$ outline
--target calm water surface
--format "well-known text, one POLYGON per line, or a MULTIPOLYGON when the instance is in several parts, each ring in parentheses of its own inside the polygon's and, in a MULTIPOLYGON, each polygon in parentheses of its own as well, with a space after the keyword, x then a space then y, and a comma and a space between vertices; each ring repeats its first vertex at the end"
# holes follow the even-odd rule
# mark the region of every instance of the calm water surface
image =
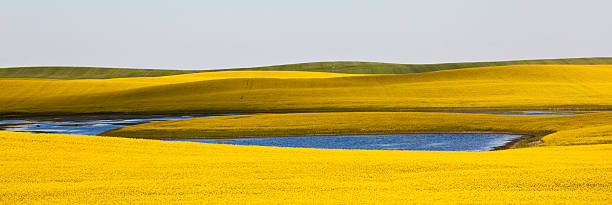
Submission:
POLYGON ((441 151, 486 151, 505 144, 514 139, 521 137, 520 135, 502 134, 474 134, 470 133, 452 134, 405 134, 383 135, 356 135, 334 136, 312 136, 290 137, 273 137, 251 138, 229 139, 165 139, 165 141, 178 141, 208 143, 219 144, 246 145, 286 147, 305 148, 340 149, 381 150, 418 150, 441 151))
POLYGON ((67 134, 88 135, 97 135, 106 131, 133 125, 157 121, 196 118, 191 116, 179 116, 177 117, 140 118, 126 119, 100 120, 86 121, 52 121, 40 120, 42 121, 34 120, 8 120, 0 121, 0 130, 23 132, 42 133, 67 134))

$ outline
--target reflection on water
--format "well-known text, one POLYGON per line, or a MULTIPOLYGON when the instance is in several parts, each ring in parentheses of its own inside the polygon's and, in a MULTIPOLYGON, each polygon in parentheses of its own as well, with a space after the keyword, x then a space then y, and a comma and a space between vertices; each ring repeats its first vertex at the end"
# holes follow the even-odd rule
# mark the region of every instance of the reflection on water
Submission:
POLYGON ((417 150, 440 151, 485 151, 494 149, 495 147, 502 146, 514 139, 521 137, 520 135, 500 134, 467 133, 455 134, 447 133, 449 134, 405 134, 383 135, 356 135, 334 136, 311 136, 289 137, 273 137, 251 138, 227 139, 164 139, 167 141, 179 141, 209 143, 220 144, 246 145, 306 148, 341 149, 382 150, 417 150))
POLYGON ((183 119, 196 118, 191 116, 181 116, 177 117, 169 117, 149 118, 127 119, 104 120, 82 121, 61 121, 63 122, 54 121, 18 120, 10 120, 0 121, 0 129, 8 131, 26 132, 39 133, 71 134, 86 135, 97 135, 106 131, 133 125, 156 121, 169 120, 183 119))

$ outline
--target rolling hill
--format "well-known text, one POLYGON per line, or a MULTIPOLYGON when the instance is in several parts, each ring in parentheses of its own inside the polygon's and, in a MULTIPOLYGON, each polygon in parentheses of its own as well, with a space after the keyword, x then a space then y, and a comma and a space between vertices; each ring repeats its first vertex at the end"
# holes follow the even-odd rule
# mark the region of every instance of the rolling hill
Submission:
POLYGON ((279 71, 283 70, 290 71, 306 71, 325 72, 348 73, 373 74, 395 74, 418 73, 445 70, 467 68, 500 66, 519 65, 599 65, 612 64, 612 57, 601 57, 599 58, 578 58, 556 59, 534 60, 497 61, 493 62, 476 62, 454 63, 432 64, 399 64, 385 63, 363 62, 322 62, 295 64, 249 68, 231 69, 234 70, 274 70, 279 71))
POLYGON ((0 78, 38 78, 61 79, 103 79, 116 78, 139 77, 153 77, 203 72, 228 71, 298 71, 323 72, 344 73, 363 74, 394 74, 417 73, 464 68, 483 67, 518 65, 537 64, 542 65, 550 64, 567 65, 597 65, 612 64, 612 58, 608 57, 601 58, 579 58, 536 60, 503 61, 491 62, 479 62, 457 63, 433 64, 399 64, 385 63, 363 62, 320 62, 248 68, 224 69, 212 70, 167 70, 145 69, 109 68, 87 67, 26 67, 0 68, 0 78))
POLYGON ((170 70, 148 69, 109 68, 89 67, 15 67, 11 68, 0 68, 0 78, 37 78, 60 79, 103 79, 116 78, 139 77, 153 77, 173 75, 201 72, 196 70, 170 70))
POLYGON ((0 79, 0 90, 3 94, 0 98, 0 113, 34 114, 51 113, 75 114, 80 113, 213 113, 323 111, 384 111, 457 109, 612 109, 612 65, 518 65, 478 68, 470 68, 410 74, 383 75, 318 73, 295 71, 232 71, 197 73, 162 77, 83 80, 19 79, 0 79))

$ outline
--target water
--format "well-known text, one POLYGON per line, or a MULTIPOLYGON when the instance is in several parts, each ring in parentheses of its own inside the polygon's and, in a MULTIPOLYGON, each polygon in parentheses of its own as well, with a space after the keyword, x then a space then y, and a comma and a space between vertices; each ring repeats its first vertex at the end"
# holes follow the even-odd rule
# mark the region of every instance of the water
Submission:
POLYGON ((196 118, 192 116, 179 116, 177 117, 168 117, 146 118, 119 119, 107 120, 76 121, 48 121, 26 120, 10 120, 0 121, 0 130, 23 132, 42 133, 67 134, 88 135, 94 136, 109 130, 120 128, 132 125, 150 122, 168 120, 196 118))
POLYGON ((576 115, 589 113, 606 112, 610 112, 608 111, 582 111, 576 110, 578 111, 558 110, 560 111, 554 110, 527 110, 523 111, 512 111, 504 113, 497 113, 493 112, 492 114, 514 115, 576 115))
POLYGON ((383 135, 355 135, 333 136, 312 136, 290 137, 272 137, 250 138, 228 139, 165 139, 165 141, 178 141, 208 143, 219 144, 244 145, 269 146, 282 147, 307 148, 338 149, 381 150, 416 150, 439 151, 487 151, 503 145, 514 139, 521 137, 520 135, 502 134, 465 133, 457 134, 405 134, 383 135))

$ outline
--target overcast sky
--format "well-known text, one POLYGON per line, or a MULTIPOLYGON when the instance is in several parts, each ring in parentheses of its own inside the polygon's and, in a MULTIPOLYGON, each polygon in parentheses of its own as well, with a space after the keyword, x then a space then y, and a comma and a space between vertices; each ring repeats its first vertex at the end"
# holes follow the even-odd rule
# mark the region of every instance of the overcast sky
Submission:
POLYGON ((183 0, 2 0, 0 4, 0 67, 25 66, 57 66, 61 65, 82 66, 199 69, 245 67, 319 61, 365 61, 403 63, 430 63, 580 57, 612 57, 612 0, 512 0, 504 1, 478 0, 447 0, 409 1, 373 0, 369 1, 349 0, 277 0, 246 0, 242 1, 224 0, 211 1, 183 0))

